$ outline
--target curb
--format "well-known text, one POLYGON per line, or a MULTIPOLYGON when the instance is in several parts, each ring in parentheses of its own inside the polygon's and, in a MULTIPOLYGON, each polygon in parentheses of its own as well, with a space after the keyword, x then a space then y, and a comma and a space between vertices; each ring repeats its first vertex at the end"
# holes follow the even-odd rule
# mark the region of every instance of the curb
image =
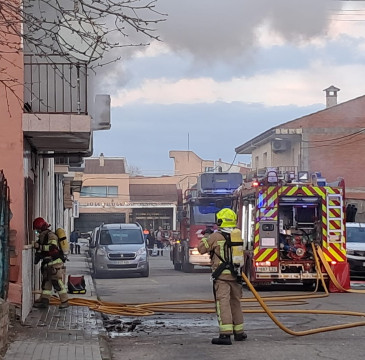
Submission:
MULTIPOLYGON (((95 315, 98 319, 98 323, 100 324, 99 329, 99 336, 98 334, 100 348, 100 352, 102 360, 111 360, 112 356, 111 349, 109 345, 109 341, 106 329, 103 325, 104 323, 103 318, 103 314, 97 311, 94 311, 95 315)), ((100 301, 99 295, 98 294, 96 290, 96 286, 94 277, 91 274, 91 258, 86 253, 86 260, 90 275, 92 281, 91 282, 93 286, 92 290, 96 296, 97 300, 100 301)))

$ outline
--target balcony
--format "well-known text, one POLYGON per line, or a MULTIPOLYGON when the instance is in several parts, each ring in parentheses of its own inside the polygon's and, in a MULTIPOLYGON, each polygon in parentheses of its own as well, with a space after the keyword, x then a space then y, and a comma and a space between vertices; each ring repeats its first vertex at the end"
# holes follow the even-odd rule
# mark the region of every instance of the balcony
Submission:
POLYGON ((67 62, 58 56, 50 56, 44 57, 32 55, 24 55, 24 100, 23 129, 24 135, 35 149, 40 153, 57 156, 79 155, 90 156, 92 152, 92 120, 88 112, 88 103, 87 98, 88 83, 87 64, 80 62, 67 62))

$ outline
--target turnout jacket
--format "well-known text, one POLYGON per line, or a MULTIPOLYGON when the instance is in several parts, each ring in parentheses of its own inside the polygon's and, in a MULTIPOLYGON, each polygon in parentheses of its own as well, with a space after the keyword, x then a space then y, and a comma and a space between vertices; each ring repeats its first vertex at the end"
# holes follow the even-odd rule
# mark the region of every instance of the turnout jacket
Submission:
MULTIPOLYGON (((198 250, 200 254, 209 253, 211 258, 212 263, 211 267, 213 273, 222 262, 217 255, 219 255, 223 260, 227 259, 226 251, 230 251, 226 245, 226 240, 223 235, 219 232, 215 232, 210 234, 208 238, 204 237, 203 238, 198 245, 198 250)), ((230 270, 226 269, 221 274, 218 278, 220 280, 236 281, 236 277, 231 274, 230 270)))
POLYGON ((59 263, 63 263, 62 258, 61 250, 59 245, 58 236, 50 230, 45 230, 40 233, 38 242, 39 246, 38 251, 41 259, 49 266, 54 265, 59 263))

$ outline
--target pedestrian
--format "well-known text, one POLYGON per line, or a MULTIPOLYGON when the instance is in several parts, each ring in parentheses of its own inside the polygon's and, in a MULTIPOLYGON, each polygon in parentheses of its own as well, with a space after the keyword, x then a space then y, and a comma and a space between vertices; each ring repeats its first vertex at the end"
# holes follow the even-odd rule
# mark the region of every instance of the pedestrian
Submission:
POLYGON ((161 256, 163 256, 163 246, 164 248, 163 240, 163 236, 162 227, 160 226, 156 232, 155 240, 157 245, 158 251, 157 250, 157 255, 158 257, 161 253, 161 256))
POLYGON ((78 242, 79 236, 80 238, 80 234, 79 230, 74 230, 71 232, 70 239, 70 246, 71 254, 73 254, 73 250, 75 250, 75 254, 80 254, 80 252, 81 248, 79 243, 78 242))
POLYGON ((69 305, 67 291, 63 281, 65 270, 63 254, 57 235, 49 229, 50 225, 43 218, 39 217, 33 221, 33 229, 38 232, 38 238, 34 246, 36 250, 35 257, 35 265, 41 261, 42 282, 41 287, 42 291, 40 300, 35 303, 33 307, 40 308, 48 308, 53 289, 58 293, 61 303, 58 309, 66 309, 69 305))
POLYGON ((153 235, 148 229, 148 234, 146 236, 147 245, 149 254, 151 257, 154 249, 155 242, 155 239, 153 235))
POLYGON ((231 249, 230 234, 236 226, 237 216, 233 210, 225 208, 219 211, 216 215, 217 225, 219 226, 219 230, 215 232, 208 231, 198 245, 198 251, 202 254, 209 253, 211 257, 212 265, 213 290, 219 327, 219 338, 212 338, 212 344, 223 345, 231 345, 231 335, 234 334, 234 340, 239 341, 244 341, 247 337, 244 331, 244 324, 242 310, 240 301, 242 296, 242 278, 239 271, 237 271, 233 263, 231 249))
POLYGON ((144 240, 146 241, 146 245, 147 243, 147 235, 149 234, 149 230, 145 228, 143 231, 144 240))

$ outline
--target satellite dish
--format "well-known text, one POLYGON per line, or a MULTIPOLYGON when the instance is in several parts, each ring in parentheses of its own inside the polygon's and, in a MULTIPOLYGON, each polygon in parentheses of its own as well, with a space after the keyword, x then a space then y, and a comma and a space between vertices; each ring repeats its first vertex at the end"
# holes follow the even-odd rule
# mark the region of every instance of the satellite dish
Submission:
POLYGON ((101 38, 104 34, 100 26, 90 21, 93 21, 84 15, 79 13, 75 13, 75 16, 65 15, 63 21, 60 25, 60 28, 58 32, 58 41, 62 49, 68 54, 81 61, 92 62, 103 56, 103 49, 96 40, 97 38, 101 38))

